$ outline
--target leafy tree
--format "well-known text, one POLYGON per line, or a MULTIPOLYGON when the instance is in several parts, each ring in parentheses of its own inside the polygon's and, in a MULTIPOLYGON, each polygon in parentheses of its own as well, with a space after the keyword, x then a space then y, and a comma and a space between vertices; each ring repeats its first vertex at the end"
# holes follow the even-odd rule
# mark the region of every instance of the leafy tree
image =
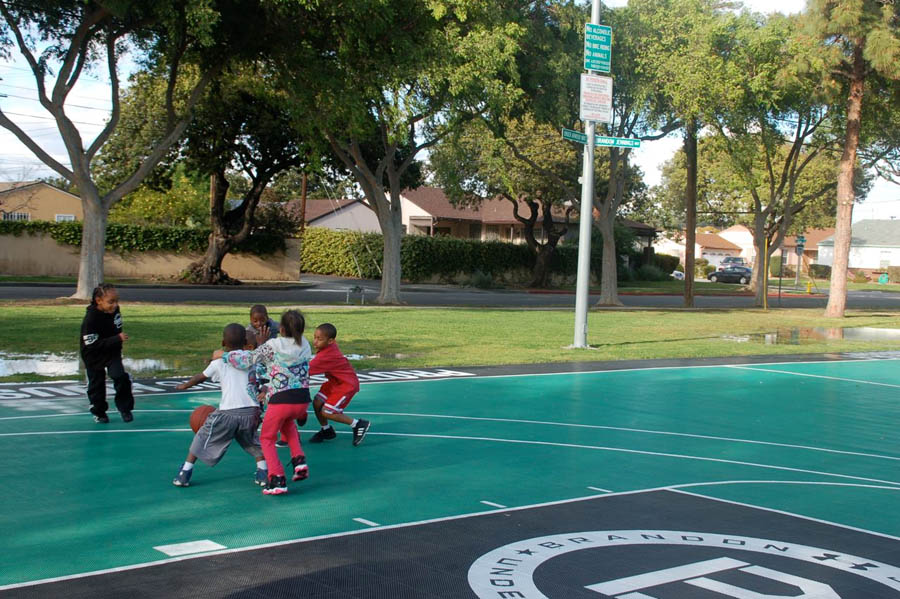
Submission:
MULTIPOLYGON (((693 272, 697 197, 697 137, 702 124, 702 115, 711 94, 719 95, 730 83, 721 80, 717 66, 720 56, 715 52, 714 43, 723 31, 723 17, 733 5, 719 0, 632 0, 628 6, 635 9, 640 19, 639 29, 644 32, 641 42, 641 51, 636 60, 636 71, 652 81, 660 97, 660 113, 677 117, 683 125, 686 172, 686 215, 685 222, 686 244, 685 264, 686 272, 693 272)), ((687 276, 684 289, 685 307, 693 307, 693 279, 687 276)))
POLYGON ((877 154, 886 156, 898 148, 896 128, 885 127, 885 120, 897 122, 897 91, 900 78, 900 3, 888 0, 810 0, 802 17, 806 28, 798 38, 805 46, 799 57, 802 66, 820 74, 835 95, 835 105, 841 97, 845 103, 843 108, 835 107, 835 112, 843 116, 845 132, 837 179, 836 229, 834 239, 834 258, 826 316, 842 317, 845 311, 855 173, 857 168, 859 150, 868 146, 877 154))
POLYGON ((133 0, 56 0, 43 2, 0 3, 3 27, 0 31, 0 52, 7 58, 14 49, 26 59, 34 78, 39 101, 53 117, 67 151, 69 166, 58 161, 4 112, 0 110, 0 125, 9 130, 46 165, 79 188, 84 212, 83 237, 76 297, 86 299, 102 279, 106 222, 111 206, 136 188, 181 135, 190 121, 191 111, 208 84, 235 54, 256 55, 271 39, 257 34, 267 30, 265 13, 256 0, 234 0, 228 3, 205 0, 160 0, 152 2, 133 0), (134 48, 139 61, 160 67, 166 74, 165 119, 163 134, 136 168, 107 191, 100 191, 92 173, 92 162, 117 127, 120 114, 120 83, 117 68, 124 49, 134 48), (85 141, 67 112, 67 100, 85 70, 95 66, 105 69, 109 78, 112 107, 107 124, 94 140, 85 141), (197 77, 183 103, 176 102, 175 93, 185 68, 191 68, 197 77))
POLYGON ((525 242, 537 254, 530 287, 544 287, 548 285, 551 261, 560 239, 566 235, 579 173, 576 148, 562 140, 556 127, 538 124, 526 116, 516 121, 504 123, 504 130, 511 134, 504 138, 497 138, 482 120, 471 121, 436 146, 430 154, 430 162, 436 180, 454 204, 478 207, 486 200, 501 198, 512 204, 514 217, 523 225, 525 242), (516 153, 530 157, 527 161, 517 158, 516 153), (540 234, 536 231, 540 221, 540 234), (545 176, 552 171, 553 177, 545 176))
POLYGON ((479 112, 490 99, 503 95, 517 32, 498 3, 473 0, 361 0, 349 6, 329 2, 318 7, 319 24, 316 31, 295 47, 291 63, 307 64, 314 70, 292 80, 293 95, 302 103, 314 103, 319 110, 312 124, 328 141, 332 151, 354 177, 377 216, 384 237, 384 258, 381 290, 377 302, 399 304, 401 218, 400 194, 421 150, 431 147, 467 116, 479 112))
POLYGON ((195 227, 205 224, 208 220, 208 204, 209 190, 208 182, 188 174, 183 164, 179 164, 171 176, 168 188, 160 190, 145 184, 126 196, 110 210, 109 221, 123 224, 195 227))

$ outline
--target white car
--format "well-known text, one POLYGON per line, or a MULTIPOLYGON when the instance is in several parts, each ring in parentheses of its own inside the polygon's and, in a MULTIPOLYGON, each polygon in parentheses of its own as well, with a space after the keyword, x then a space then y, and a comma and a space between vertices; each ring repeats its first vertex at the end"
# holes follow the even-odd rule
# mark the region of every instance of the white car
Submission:
POLYGON ((684 273, 681 271, 675 270, 669 275, 676 280, 684 280, 684 273))

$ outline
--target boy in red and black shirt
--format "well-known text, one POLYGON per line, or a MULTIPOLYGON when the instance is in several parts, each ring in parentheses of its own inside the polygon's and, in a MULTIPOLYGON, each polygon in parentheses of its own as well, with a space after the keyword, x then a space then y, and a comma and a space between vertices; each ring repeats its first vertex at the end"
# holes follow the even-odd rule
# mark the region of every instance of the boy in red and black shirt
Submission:
POLYGON ((317 352, 309 364, 309 375, 324 374, 328 380, 321 387, 313 401, 316 417, 322 428, 310 438, 309 442, 316 443, 336 438, 336 433, 329 420, 351 425, 353 435, 352 443, 355 447, 362 442, 370 426, 370 422, 363 419, 352 419, 343 413, 352 398, 359 390, 359 380, 354 370, 347 359, 341 352, 336 342, 336 328, 328 322, 317 327, 314 333, 313 344, 317 352))

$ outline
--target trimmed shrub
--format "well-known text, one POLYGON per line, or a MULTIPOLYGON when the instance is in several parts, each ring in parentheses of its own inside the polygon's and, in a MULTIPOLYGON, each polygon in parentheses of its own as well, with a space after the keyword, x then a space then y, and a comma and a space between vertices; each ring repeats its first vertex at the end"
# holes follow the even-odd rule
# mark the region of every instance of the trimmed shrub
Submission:
MULTIPOLYGON (((122 253, 151 251, 172 252, 188 251, 193 252, 202 252, 207 248, 210 230, 181 227, 145 226, 110 223, 107 226, 105 248, 122 253)), ((80 246, 82 238, 82 222, 18 221, 0 221, 0 234, 11 234, 17 236, 27 233, 31 235, 47 234, 60 244, 80 246)), ((280 235, 256 232, 234 251, 263 255, 269 255, 285 248, 284 238, 280 235)))
POLYGON ((696 258, 695 261, 695 274, 699 277, 704 277, 710 272, 716 268, 710 266, 708 260, 703 258, 696 258))
POLYGON ((635 279, 642 281, 664 281, 670 278, 668 273, 653 265, 643 265, 635 270, 635 279))
POLYGON ((814 278, 819 279, 829 279, 831 275, 831 265, 815 264, 810 264, 809 269, 809 275, 814 278))
POLYGON ((861 271, 856 271, 852 276, 852 282, 857 283, 867 283, 869 280, 865 272, 861 271))
POLYGON ((653 262, 653 265, 657 267, 662 271, 666 273, 670 273, 673 271, 678 269, 680 262, 680 257, 664 254, 655 254, 653 262))

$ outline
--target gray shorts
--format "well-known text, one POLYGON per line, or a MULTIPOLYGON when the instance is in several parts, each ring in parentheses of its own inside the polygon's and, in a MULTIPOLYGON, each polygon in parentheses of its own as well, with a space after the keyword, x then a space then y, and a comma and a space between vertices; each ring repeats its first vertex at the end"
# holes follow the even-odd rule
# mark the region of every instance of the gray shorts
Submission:
POLYGON ((259 407, 248 407, 222 411, 216 410, 209 415, 204 424, 196 434, 188 451, 209 466, 214 466, 221 460, 232 440, 236 440, 244 450, 259 461, 263 459, 258 430, 261 412, 259 407))

